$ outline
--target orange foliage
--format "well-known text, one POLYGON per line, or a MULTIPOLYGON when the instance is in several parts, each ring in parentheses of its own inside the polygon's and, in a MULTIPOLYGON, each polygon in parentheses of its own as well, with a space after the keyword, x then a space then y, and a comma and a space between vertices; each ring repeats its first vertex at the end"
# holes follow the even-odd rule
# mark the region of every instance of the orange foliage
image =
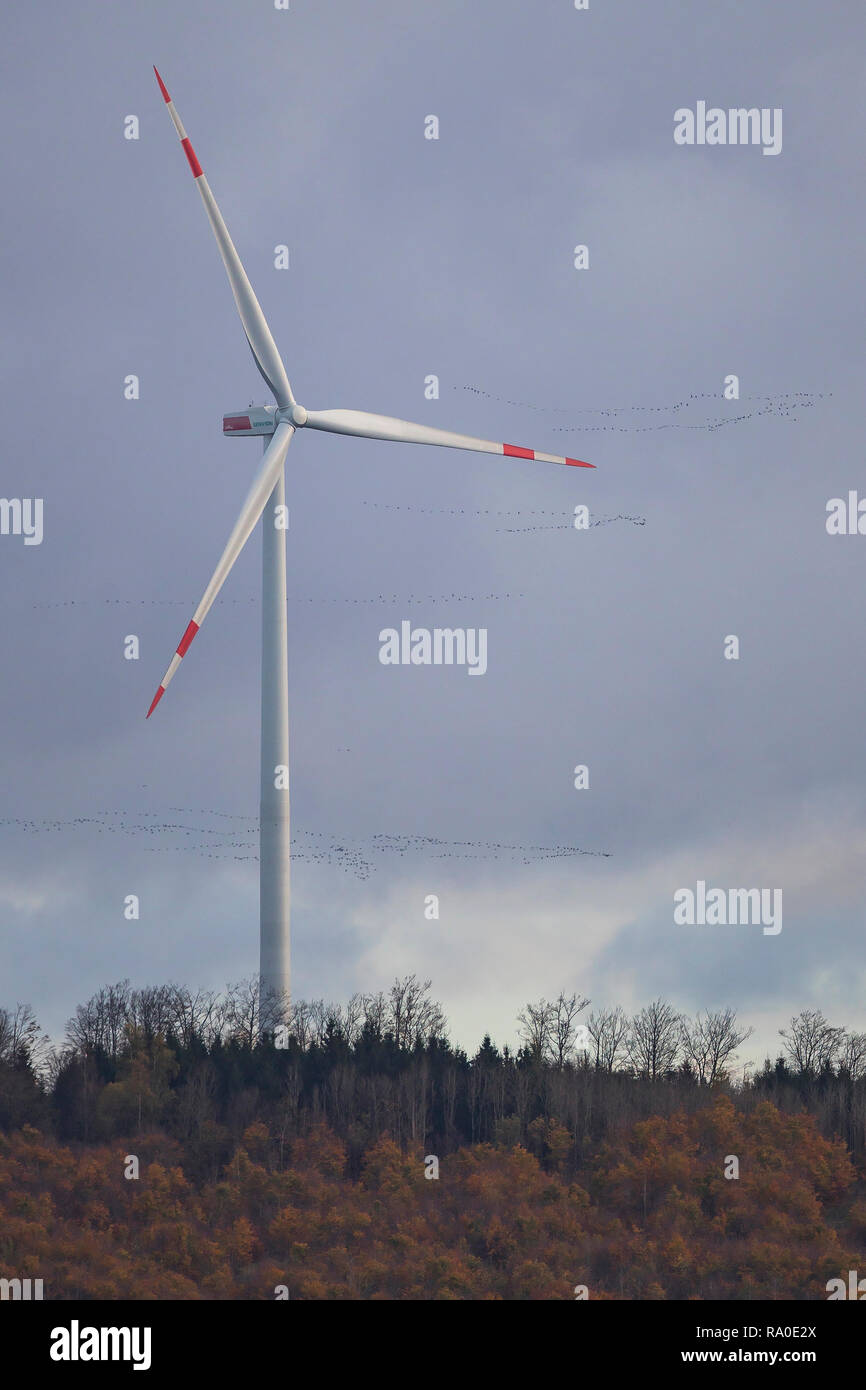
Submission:
POLYGON ((590 1298, 823 1298, 826 1279, 866 1264, 866 1201, 855 1192, 855 1172, 843 1145, 822 1139, 811 1117, 784 1115, 767 1103, 744 1115, 722 1094, 704 1112, 646 1119, 603 1147, 577 1181, 567 1179, 575 1137, 559 1122, 537 1121, 528 1128, 532 1152, 517 1144, 478 1144, 441 1157, 438 1180, 425 1177, 424 1150, 405 1152, 389 1138, 378 1139, 363 1154, 360 1178, 348 1177, 346 1146, 322 1124, 283 1147, 260 1121, 248 1127, 219 1181, 193 1184, 183 1170, 183 1150, 162 1134, 142 1134, 124 1144, 68 1148, 29 1128, 0 1138, 0 1266, 45 1281, 45 1298, 272 1299, 279 1284, 295 1299, 571 1300, 576 1285, 588 1285, 590 1298), (140 1156, 139 1180, 123 1177, 127 1152, 140 1156), (739 1159, 739 1177, 724 1176, 729 1156, 739 1159))

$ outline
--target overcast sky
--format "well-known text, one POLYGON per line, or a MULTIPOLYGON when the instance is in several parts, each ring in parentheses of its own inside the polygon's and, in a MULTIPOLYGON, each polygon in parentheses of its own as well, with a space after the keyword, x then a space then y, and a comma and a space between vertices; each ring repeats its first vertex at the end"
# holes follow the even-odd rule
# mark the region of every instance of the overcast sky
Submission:
POLYGON ((157 62, 207 174, 303 405, 367 409, 594 461, 596 472, 298 431, 287 461, 293 860, 293 993, 339 1000, 412 971, 431 979, 459 1042, 513 1041, 522 1003, 564 989, 634 1010, 660 994, 688 1012, 731 1004, 757 1032, 742 1057, 761 1059, 793 1012, 820 1006, 833 1022, 864 1029, 864 537, 826 534, 826 501, 866 487, 863 459, 863 15, 846 0, 737 6, 497 0, 254 3, 56 4, 11 9, 4 20, 2 266, 3 497, 44 499, 44 540, 0 535, 2 780, 0 840, 0 1005, 27 999, 55 1036, 77 1003, 112 979, 219 987, 258 969, 259 534, 255 532, 158 712, 145 724, 149 701, 217 560, 261 453, 257 442, 221 438, 221 414, 265 400, 205 217, 152 73, 157 62), (487 628, 488 669, 382 666, 378 632, 409 618, 415 626, 487 628), (697 884, 783 890, 783 930, 674 924, 673 893, 697 884), (697 105, 783 109, 783 150, 674 144, 674 112, 697 105), (581 502, 596 520, 626 516, 579 532, 568 523, 581 502), (721 399, 726 375, 739 376, 740 401, 721 399), (126 895, 140 896, 140 920, 124 920, 126 895), (126 375, 140 377, 140 400, 124 400, 126 375), (424 920, 427 894, 439 895, 439 921, 424 920), (135 634, 141 659, 124 660, 124 637, 135 634), (740 660, 724 659, 726 636, 739 636, 740 660), (590 788, 574 789, 575 765, 588 765, 590 788), (589 247, 589 268, 574 269, 575 245, 589 247), (427 375, 439 376, 439 400, 424 399, 427 375), (290 269, 273 266, 279 244, 290 247, 290 269), (127 116, 138 116, 140 139, 123 138, 127 116), (439 140, 424 139, 427 116, 439 117, 439 140))

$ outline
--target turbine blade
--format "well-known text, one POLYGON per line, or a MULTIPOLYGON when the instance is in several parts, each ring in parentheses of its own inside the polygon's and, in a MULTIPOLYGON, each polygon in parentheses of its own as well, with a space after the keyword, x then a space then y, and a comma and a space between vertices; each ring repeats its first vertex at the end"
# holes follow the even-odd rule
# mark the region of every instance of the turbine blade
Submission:
POLYGON ((295 428, 285 422, 280 422, 262 459, 261 463, 221 557, 199 605, 185 631, 168 668, 156 692, 146 717, 150 716, 163 695, 219 592, 242 548, 262 514, 285 461, 287 450, 295 428))
POLYGON ((281 407, 292 406, 295 402, 284 366, 267 323, 193 148, 159 72, 154 65, 154 72, 198 188, 220 252, 247 340, 259 371, 281 407))
POLYGON ((535 450, 473 437, 399 419, 360 411, 338 409, 322 411, 307 411, 304 423, 309 427, 324 431, 396 442, 434 445, 586 468, 596 466, 573 458, 554 455, 535 450))

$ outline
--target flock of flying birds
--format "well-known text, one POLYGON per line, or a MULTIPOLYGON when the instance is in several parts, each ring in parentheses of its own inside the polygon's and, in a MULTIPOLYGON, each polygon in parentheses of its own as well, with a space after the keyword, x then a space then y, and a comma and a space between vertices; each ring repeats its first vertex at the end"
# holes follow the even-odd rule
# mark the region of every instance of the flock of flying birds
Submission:
MULTIPOLYGON (((164 811, 101 810, 67 819, 0 818, 0 827, 36 835, 88 830, 92 833, 150 839, 146 852, 196 855, 214 860, 258 861, 258 817, 208 809, 171 807, 164 811)), ((374 834, 361 838, 325 831, 296 831, 291 844, 294 861, 332 865, 366 880, 387 855, 404 857, 423 852, 429 858, 460 860, 504 859, 529 864, 558 858, 609 857, 609 851, 584 849, 574 846, 538 846, 479 840, 450 840, 419 834, 374 834)), ((617 407, 579 410, 546 406, 500 397, 479 387, 467 385, 450 389, 525 409, 579 416, 598 415, 605 423, 552 426, 557 432, 642 432, 675 429, 703 430, 711 433, 727 426, 766 416, 798 421, 799 414, 832 393, 796 392, 745 397, 739 413, 730 412, 697 421, 689 416, 698 402, 713 400, 718 411, 718 394, 694 393, 673 405, 617 407), (617 423, 620 418, 629 414, 660 416, 649 423, 617 423)), ((529 524, 497 524, 496 530, 509 534, 547 530, 572 530, 575 522, 571 513, 538 509, 431 507, 370 501, 361 505, 380 511, 443 515, 529 524)), ((291 602, 365 604, 394 602, 402 605, 506 600, 526 597, 521 593, 488 594, 390 595, 321 597, 293 593, 291 602)), ((100 601, 69 599, 30 605, 35 608, 85 607, 97 602, 118 606, 186 606, 188 599, 127 599, 108 597, 100 601)), ((645 526, 646 518, 622 513, 591 516, 589 528, 619 523, 645 526)), ((257 604, 258 597, 223 598, 223 603, 257 604)))
MULTIPOLYGON (((509 510, 429 507, 363 501, 363 506, 382 511, 512 519, 544 516, 560 518, 555 522, 533 523, 523 526, 498 526, 497 530, 508 533, 548 530, 574 530, 574 518, 570 512, 530 509, 513 509, 509 510)), ((499 602, 525 598, 525 593, 518 592, 470 594, 456 592, 426 595, 386 593, 364 596, 310 596, 292 590, 292 604, 313 603, 358 605, 395 603, 402 606, 465 602, 499 602)), ((29 607, 43 609, 94 606, 189 606, 190 599, 142 599, 106 597, 100 600, 71 599, 34 602, 29 607)), ((622 522, 645 526, 646 518, 618 514, 593 516, 586 529, 622 522)), ((259 604, 259 596, 221 597, 220 604, 241 605, 259 604)))
POLYGON ((809 409, 833 394, 817 392, 786 392, 773 395, 752 395, 741 398, 745 409, 736 414, 729 410, 708 419, 693 420, 680 417, 695 408, 695 402, 712 400, 719 405, 719 393, 702 392, 692 393, 684 399, 671 405, 641 405, 601 408, 554 407, 513 400, 496 395, 476 386, 464 385, 450 389, 470 393, 498 403, 537 411, 578 416, 595 415, 610 419, 630 414, 668 415, 667 419, 649 423, 615 423, 550 426, 554 432, 578 433, 606 432, 633 433, 681 429, 712 433, 729 426, 766 416, 791 420, 796 424, 799 420, 798 411, 809 409))
MULTIPOLYGON (((152 841, 143 847, 147 853, 191 854, 208 859, 241 862, 258 862, 258 817, 212 810, 207 808, 171 807, 158 811, 137 811, 117 808, 103 809, 67 819, 34 819, 14 816, 0 819, 0 828, 16 829, 30 836, 85 831, 96 835, 123 836, 152 841)), ((387 856, 406 857, 420 853, 431 859, 470 860, 504 860, 529 864, 558 858, 609 857, 609 852, 566 846, 537 846, 478 840, 449 840, 421 834, 373 834, 360 838, 331 832, 296 830, 292 840, 292 861, 333 865, 365 881, 387 856)))
MULTIPOLYGON (((457 516, 506 518, 510 519, 542 516, 561 518, 556 523, 535 523, 525 526, 496 526, 497 531, 510 534, 533 531, 550 530, 574 530, 574 520, 572 514, 542 509, 515 509, 509 510, 458 508, 423 507, 408 504, 398 504, 364 501, 361 505, 381 511, 430 514, 457 516)), ((589 529, 622 521, 645 526, 646 518, 621 514, 594 516, 583 529, 589 529)))
MULTIPOLYGON (((391 603, 402 605, 460 602, 503 601, 526 597, 523 593, 462 594, 458 593, 431 595, 380 594, 371 596, 337 597, 309 597, 292 591, 291 601, 293 605, 301 602, 318 603, 372 604, 391 603)), ((48 609, 74 606, 87 607, 97 604, 101 606, 174 606, 189 607, 189 599, 143 599, 106 598, 99 600, 86 599, 36 602, 28 605, 33 608, 48 609)), ((253 596, 226 598, 220 595, 219 604, 260 604, 260 597, 253 596)))

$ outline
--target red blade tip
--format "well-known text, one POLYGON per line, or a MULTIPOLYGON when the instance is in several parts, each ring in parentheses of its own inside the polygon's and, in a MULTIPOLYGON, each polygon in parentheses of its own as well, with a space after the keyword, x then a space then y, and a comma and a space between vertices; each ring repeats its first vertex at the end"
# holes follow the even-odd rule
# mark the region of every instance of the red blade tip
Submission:
POLYGON ((588 468, 594 468, 597 466, 589 463, 566 457, 565 461, 567 465, 588 468))
POLYGON ((157 690, 145 719, 149 718, 165 692, 165 688, 161 684, 157 690))
POLYGON ((166 104, 170 102, 171 98, 155 65, 153 69, 166 104))

